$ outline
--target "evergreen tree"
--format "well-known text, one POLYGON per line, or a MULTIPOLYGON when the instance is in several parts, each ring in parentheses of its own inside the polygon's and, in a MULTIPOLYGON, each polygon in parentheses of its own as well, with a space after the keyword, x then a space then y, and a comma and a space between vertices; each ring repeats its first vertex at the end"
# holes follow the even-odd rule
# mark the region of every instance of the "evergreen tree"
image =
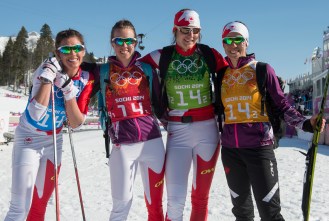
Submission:
POLYGON ((23 83, 24 77, 29 69, 28 62, 28 50, 27 46, 28 34, 24 26, 23 26, 19 32, 13 46, 13 67, 12 72, 14 77, 14 81, 13 83, 14 87, 14 91, 18 90, 17 89, 17 86, 21 83, 23 83))
POLYGON ((1 54, 0 55, 0 85, 4 85, 5 83, 4 75, 3 70, 3 58, 1 54))
POLYGON ((46 24, 44 24, 41 29, 40 32, 40 38, 38 39, 36 48, 33 53, 32 66, 32 68, 33 70, 37 68, 43 60, 44 61, 49 55, 49 53, 54 51, 54 41, 52 37, 52 33, 50 27, 46 24))
POLYGON ((88 53, 87 51, 86 53, 83 60, 86 62, 88 62, 95 63, 96 61, 95 57, 93 53, 93 52, 88 53))
POLYGON ((14 44, 11 37, 10 37, 7 43, 4 51, 2 57, 2 70, 1 74, 3 75, 4 84, 8 86, 13 83, 12 73, 13 63, 13 46, 14 44))

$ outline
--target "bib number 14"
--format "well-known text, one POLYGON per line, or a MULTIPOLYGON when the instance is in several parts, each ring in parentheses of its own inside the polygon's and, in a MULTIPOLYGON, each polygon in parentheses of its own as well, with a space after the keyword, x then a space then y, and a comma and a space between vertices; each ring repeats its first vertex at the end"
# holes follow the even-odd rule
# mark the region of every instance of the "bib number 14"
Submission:
MULTIPOLYGON (((188 99, 189 100, 191 101, 196 100, 198 104, 207 103, 208 99, 207 100, 207 96, 201 96, 200 90, 197 90, 195 95, 194 93, 193 95, 193 90, 189 90, 189 94, 188 99)), ((179 106, 187 106, 190 104, 184 100, 184 95, 183 91, 176 91, 176 94, 178 94, 177 100, 178 98, 179 100, 177 104, 179 106)), ((170 103, 174 104, 175 97, 170 97, 170 103)))
POLYGON ((253 110, 253 111, 250 111, 250 108, 249 103, 245 103, 245 107, 243 108, 241 103, 237 103, 237 106, 235 110, 234 107, 236 107, 230 104, 226 106, 229 110, 229 114, 230 113, 228 117, 229 120, 236 120, 237 118, 236 114, 237 115, 241 116, 244 115, 246 119, 254 118, 258 118, 258 116, 257 111, 253 110), (252 112, 252 114, 250 113, 252 112))

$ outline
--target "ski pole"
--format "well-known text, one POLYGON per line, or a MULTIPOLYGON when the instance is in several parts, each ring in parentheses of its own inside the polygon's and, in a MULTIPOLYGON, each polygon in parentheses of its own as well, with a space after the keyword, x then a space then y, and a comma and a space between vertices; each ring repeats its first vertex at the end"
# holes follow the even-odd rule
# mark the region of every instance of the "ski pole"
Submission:
POLYGON ((60 221, 60 215, 59 202, 58 183, 58 177, 57 158, 57 148, 56 129, 56 124, 55 111, 54 90, 55 86, 53 83, 51 90, 52 109, 52 131, 53 135, 54 153, 54 170, 55 176, 54 174, 55 182, 55 195, 56 213, 56 221, 60 221))
POLYGON ((303 213, 304 221, 308 221, 309 220, 312 191, 313 183, 316 158, 318 146, 318 142, 320 134, 321 127, 324 110, 329 84, 329 70, 328 68, 325 84, 323 97, 322 99, 320 108, 319 113, 316 119, 316 124, 315 128, 311 145, 306 155, 306 167, 304 177, 303 191, 302 202, 302 209, 303 213))
POLYGON ((74 166, 76 179, 77 185, 79 196, 80 203, 83 219, 83 221, 86 221, 84 209, 84 207, 83 203, 81 190, 79 178, 77 165, 76 160, 74 147, 72 135, 71 128, 69 122, 68 123, 68 130, 70 142, 71 149, 72 155, 74 166))

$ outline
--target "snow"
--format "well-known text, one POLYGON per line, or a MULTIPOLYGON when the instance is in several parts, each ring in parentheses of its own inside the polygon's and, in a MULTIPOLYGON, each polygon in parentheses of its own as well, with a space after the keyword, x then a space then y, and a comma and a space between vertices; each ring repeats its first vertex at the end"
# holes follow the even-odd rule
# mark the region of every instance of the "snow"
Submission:
MULTIPOLYGON (((28 49, 33 51, 35 49, 37 42, 40 37, 40 34, 37 32, 33 31, 28 33, 27 44, 28 49)), ((0 53, 1 55, 4 51, 7 43, 10 37, 8 37, 0 36, 0 53)), ((12 36, 12 40, 14 41, 16 40, 16 36, 12 36)))
MULTIPOLYGON (((87 220, 105 221, 109 219, 112 203, 108 161, 105 157, 104 141, 101 130, 88 130, 73 133, 73 139, 86 217, 87 220)), ((280 142, 280 147, 275 152, 278 163, 282 214, 287 221, 296 221, 303 220, 302 216, 301 205, 303 178, 305 166, 305 158, 299 151, 306 152, 309 141, 295 138, 283 138, 280 142)), ((64 134, 64 140, 62 166, 59 178, 59 194, 61 221, 80 221, 82 218, 70 145, 68 134, 64 134)), ((316 164, 311 207, 310 220, 315 221, 329 221, 329 146, 319 145, 316 164)), ((232 206, 229 193, 220 158, 219 157, 209 197, 209 221, 230 221, 234 220, 231 210, 232 206)), ((12 142, 7 145, 0 145, 0 190, 0 220, 3 220, 8 210, 10 201, 11 175, 11 154, 13 146, 12 142)), ((147 214, 144 201, 143 188, 139 172, 135 179, 133 204, 128 217, 128 221, 137 221, 146 220, 147 214)), ((26 99, 17 99, 24 103, 21 107, 13 98, 4 100, 2 95, 4 91, 0 88, 0 111, 4 107, 17 113, 17 109, 25 107, 26 99)), ((191 211, 190 195, 191 187, 191 174, 190 172, 189 189, 184 212, 184 220, 189 220, 189 215, 191 211)), ((46 216, 46 220, 55 220, 55 201, 52 197, 48 205, 46 216)), ((163 199, 164 211, 166 211, 166 190, 163 199)), ((255 208, 255 221, 260 219, 255 208)), ((163 130, 163 138, 166 143, 166 132, 163 130)))
POLYGON ((6 45, 9 39, 9 37, 0 37, 0 53, 1 55, 4 51, 6 45))
POLYGON ((26 95, 25 97, 22 93, 18 93, 6 90, 0 88, 0 102, 1 106, 0 110, 3 111, 14 112, 18 113, 17 112, 23 113, 26 107, 28 99, 26 95))

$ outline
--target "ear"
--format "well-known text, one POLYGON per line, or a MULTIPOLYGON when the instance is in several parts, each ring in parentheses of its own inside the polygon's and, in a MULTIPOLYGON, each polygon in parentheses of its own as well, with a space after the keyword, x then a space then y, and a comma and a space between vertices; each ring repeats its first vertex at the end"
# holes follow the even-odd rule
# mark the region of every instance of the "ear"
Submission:
POLYGON ((246 49, 248 47, 249 43, 248 39, 246 39, 245 43, 246 45, 246 49))

